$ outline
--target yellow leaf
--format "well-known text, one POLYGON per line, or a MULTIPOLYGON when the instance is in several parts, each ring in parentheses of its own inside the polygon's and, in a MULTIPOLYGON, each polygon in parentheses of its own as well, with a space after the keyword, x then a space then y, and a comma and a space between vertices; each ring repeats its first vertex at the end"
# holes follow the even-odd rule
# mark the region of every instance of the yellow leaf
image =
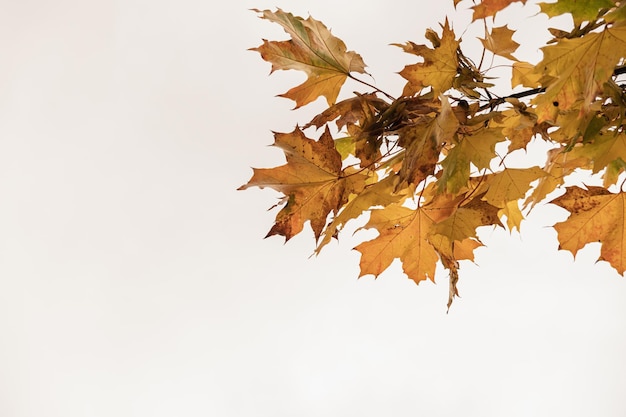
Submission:
POLYGON ((529 110, 521 103, 509 99, 514 108, 501 112, 502 117, 497 124, 503 126, 502 133, 510 142, 508 150, 509 153, 518 149, 526 149, 526 147, 536 133, 535 128, 537 119, 536 115, 529 110))
POLYGON ((434 226, 433 233, 445 236, 452 241, 460 242, 469 238, 473 238, 477 239, 476 229, 482 226, 497 225, 502 226, 498 216, 498 208, 478 198, 474 198, 467 204, 455 210, 451 215, 434 226))
POLYGON ((520 44, 514 41, 511 36, 516 32, 510 29, 506 26, 492 28, 491 33, 486 33, 486 39, 479 38, 485 48, 495 54, 509 59, 514 61, 518 60, 511 54, 516 51, 520 44))
POLYGON ((506 140, 499 129, 482 129, 470 135, 460 135, 458 142, 448 153, 446 157, 441 163, 443 170, 440 178, 438 181, 440 190, 444 190, 451 193, 457 193, 460 189, 466 185, 470 175, 470 163, 480 170, 489 168, 491 160, 496 156, 495 149, 496 143, 506 140))
POLYGON ((379 181, 367 184, 359 194, 351 196, 348 202, 339 213, 329 224, 324 231, 322 238, 315 251, 318 255, 322 248, 330 242, 332 238, 337 236, 342 227, 350 220, 358 218, 362 214, 374 206, 385 207, 393 203, 397 203, 403 201, 407 197, 406 193, 395 193, 394 190, 398 179, 395 175, 391 175, 379 181))
POLYGON ((485 181, 489 188, 482 199, 497 207, 504 208, 508 202, 523 198, 529 190, 531 182, 540 178, 546 175, 545 171, 536 166, 531 168, 521 169, 508 168, 503 171, 491 175, 486 177, 485 181))
POLYGON ((524 207, 532 207, 544 199, 558 187, 564 183, 564 177, 572 173, 578 168, 587 169, 591 168, 591 161, 586 151, 582 151, 582 146, 575 147, 568 152, 564 146, 560 148, 552 149, 548 152, 548 159, 544 168, 547 175, 540 178, 532 193, 524 203, 524 207))
POLYGON ((587 153, 593 161, 593 172, 596 173, 608 166, 610 163, 619 158, 626 162, 626 134, 615 132, 608 132, 601 135, 597 135, 594 139, 592 143, 584 146, 587 153))
POLYGON ((395 45, 402 47, 405 52, 417 55, 423 58, 424 62, 406 66, 400 73, 401 76, 408 80, 403 92, 403 96, 410 96, 429 86, 432 88, 435 97, 452 87, 453 80, 457 73, 458 64, 457 51, 460 41, 455 40, 455 35, 446 20, 443 30, 439 45, 435 45, 434 50, 424 45, 418 45, 410 42, 405 45, 395 45))
POLYGON ((265 40, 261 46, 250 49, 260 53, 263 59, 272 63, 272 71, 293 69, 303 71, 308 75, 307 81, 280 96, 296 101, 296 108, 306 105, 321 96, 325 97, 329 105, 334 104, 339 93, 341 87, 351 72, 365 73, 365 65, 360 55, 352 51, 348 51, 343 41, 336 37, 320 22, 311 17, 304 19, 278 9, 275 13, 268 10, 263 11, 253 10, 262 14, 261 18, 280 24, 291 37, 289 41, 269 41, 265 40))
POLYGON ((625 193, 614 194, 601 187, 590 187, 586 190, 578 187, 568 187, 566 194, 551 202, 569 211, 570 215, 568 219, 555 225, 561 249, 570 251, 574 255, 588 243, 595 242, 601 242, 601 250, 599 260, 608 261, 622 276, 626 268, 626 208, 625 193))
POLYGON ((371 274, 375 276, 379 275, 391 264, 394 259, 400 259, 404 271, 408 277, 417 283, 428 278, 434 280, 436 265, 439 258, 438 253, 429 241, 433 224, 449 216, 455 209, 454 197, 446 196, 436 196, 430 204, 415 209, 411 209, 397 204, 392 204, 382 209, 372 210, 370 219, 364 228, 376 228, 380 235, 371 240, 361 243, 355 249, 362 253, 360 264, 361 271, 360 276, 371 274))
POLYGON ((328 214, 339 210, 347 201, 351 194, 360 192, 364 188, 367 175, 359 172, 354 173, 342 171, 341 157, 335 148, 333 140, 327 128, 318 141, 307 138, 297 127, 292 133, 276 133, 274 146, 281 148, 286 156, 287 164, 276 168, 262 169, 254 168, 254 173, 249 182, 238 189, 246 189, 253 186, 262 188, 269 187, 281 192, 286 196, 286 204, 278 214, 274 225, 266 236, 281 235, 288 240, 302 230, 305 222, 309 220, 317 240, 325 226, 328 214))
POLYGON ((507 220, 507 227, 511 232, 516 229, 520 232, 521 222, 525 219, 519 207, 519 200, 513 200, 508 202, 507 202, 503 208, 499 210, 498 214, 501 216, 506 216, 507 220))
POLYGON ((511 87, 513 88, 519 85, 529 88, 536 88, 540 86, 540 81, 542 74, 536 71, 536 65, 531 64, 526 62, 513 62, 512 72, 511 87))
POLYGON ((602 32, 588 34, 583 37, 571 39, 561 39, 555 44, 542 48, 545 57, 537 66, 541 72, 551 80, 548 84, 545 92, 537 97, 534 101, 537 105, 537 113, 540 122, 547 120, 554 121, 555 114, 553 108, 557 107, 561 112, 573 109, 578 109, 586 112, 591 104, 602 89, 602 85, 609 80, 613 73, 615 67, 622 57, 626 57, 626 26, 606 27, 602 32))

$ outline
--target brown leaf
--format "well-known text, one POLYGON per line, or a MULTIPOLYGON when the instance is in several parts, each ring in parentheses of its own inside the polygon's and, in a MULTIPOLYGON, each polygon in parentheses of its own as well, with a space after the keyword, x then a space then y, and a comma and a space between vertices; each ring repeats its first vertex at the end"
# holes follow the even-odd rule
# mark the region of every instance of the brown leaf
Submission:
POLYGON ((305 222, 309 220, 317 240, 325 226, 328 214, 332 212, 336 213, 347 201, 350 194, 358 193, 364 188, 367 175, 359 172, 346 174, 342 169, 341 157, 334 147, 334 142, 327 128, 318 141, 306 137, 300 128, 296 128, 292 133, 276 133, 274 146, 281 148, 286 156, 287 164, 276 168, 262 169, 255 168, 253 176, 248 183, 238 189, 244 189, 254 186, 262 188, 269 187, 281 192, 287 197, 286 204, 278 214, 274 225, 266 236, 281 235, 288 240, 302 230, 305 222))

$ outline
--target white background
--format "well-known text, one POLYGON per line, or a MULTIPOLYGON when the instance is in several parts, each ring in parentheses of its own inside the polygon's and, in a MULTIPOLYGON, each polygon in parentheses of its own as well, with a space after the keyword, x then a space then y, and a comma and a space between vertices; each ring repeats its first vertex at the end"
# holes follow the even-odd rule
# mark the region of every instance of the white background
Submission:
MULTIPOLYGON (((558 252, 555 232, 546 226, 566 216, 554 206, 536 210, 519 234, 485 229, 480 234, 488 248, 477 250, 476 264, 461 265, 460 296, 446 315, 447 275, 441 270, 436 283, 416 285, 402 275, 398 263, 376 280, 369 276, 357 280, 359 256, 349 236, 309 260, 315 244, 309 230, 284 245, 279 236, 263 240, 276 212, 266 212, 278 196, 270 190, 235 191, 251 177, 250 166, 267 167, 283 163, 281 151, 265 146, 272 142, 271 130, 288 132, 324 107, 322 101, 292 113, 293 102, 274 97, 303 80, 301 74, 282 71, 268 78, 270 65, 246 49, 261 44, 261 38, 284 39, 284 32, 247 9, 281 8, 324 21, 351 48, 362 55, 379 87, 398 95, 404 82, 395 72, 415 60, 388 44, 412 40, 422 44, 424 31, 449 15, 458 35, 468 27, 467 0, 455 15, 448 3, 421 0, 337 1, 254 0, 214 2, 195 0, 54 1, 0 1, 0 417, 251 416, 591 416, 626 416, 626 281, 604 263, 593 264, 600 250, 596 244, 580 252, 575 263, 570 253, 558 252)), ((537 63, 548 20, 530 5, 515 5, 495 21, 522 31, 514 39, 528 44, 517 56, 537 63)), ((471 31, 464 34, 464 46, 480 55, 471 31)), ((348 83, 345 95, 360 87, 348 83)))

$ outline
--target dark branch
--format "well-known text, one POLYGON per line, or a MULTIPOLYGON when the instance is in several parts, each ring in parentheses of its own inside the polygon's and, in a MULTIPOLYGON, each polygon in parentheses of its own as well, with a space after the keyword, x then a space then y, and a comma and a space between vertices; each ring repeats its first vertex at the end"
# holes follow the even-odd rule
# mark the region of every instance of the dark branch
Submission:
MULTIPOLYGON (((546 89, 545 87, 541 87, 528 90, 491 100, 487 103, 479 107, 479 112, 488 108, 493 108, 499 105, 504 103, 508 98, 521 98, 539 94, 545 91, 546 89)), ((618 67, 613 71, 613 76, 617 76, 621 74, 626 74, 626 65, 618 67)))

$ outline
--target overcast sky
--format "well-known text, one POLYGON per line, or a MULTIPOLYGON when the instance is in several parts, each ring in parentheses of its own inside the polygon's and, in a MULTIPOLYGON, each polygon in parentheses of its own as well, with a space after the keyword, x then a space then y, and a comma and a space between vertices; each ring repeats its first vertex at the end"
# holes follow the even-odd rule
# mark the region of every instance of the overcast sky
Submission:
MULTIPOLYGON (((371 276, 357 280, 359 254, 351 249, 357 241, 349 236, 310 259, 315 244, 308 230, 285 245, 279 236, 263 240, 276 213, 266 211, 278 198, 271 190, 235 191, 251 177, 251 166, 268 167, 283 163, 281 152, 270 147, 272 131, 289 131, 323 108, 322 100, 293 113, 293 103, 276 96, 303 80, 300 74, 281 71, 268 78, 270 66, 247 48, 258 46, 262 39, 284 39, 282 29, 258 18, 249 8, 280 8, 321 20, 363 57, 376 85, 394 94, 402 90, 403 81, 396 73, 413 60, 389 43, 412 40, 422 44, 424 29, 437 26, 447 12, 458 35, 466 31, 469 1, 462 2, 456 18, 450 1, 256 0, 213 2, 194 0, 54 1, 2 1, 0 11, 0 415, 4 417, 349 416, 585 416, 621 417, 626 415, 626 281, 605 263, 594 263, 600 250, 596 244, 580 252, 575 263, 570 253, 558 252, 555 232, 547 226, 566 215, 554 206, 538 209, 517 235, 485 228, 480 235, 487 248, 477 250, 476 264, 462 264, 459 287, 461 295, 446 315, 447 275, 440 269, 437 282, 414 285, 395 264, 375 281, 371 276)), ((535 6, 514 6, 495 21, 523 31, 514 39, 529 43, 517 56, 537 63, 547 22, 535 6)), ((471 31, 464 34, 464 45, 476 51, 471 31)), ((349 83, 344 95, 359 87, 349 83)))

